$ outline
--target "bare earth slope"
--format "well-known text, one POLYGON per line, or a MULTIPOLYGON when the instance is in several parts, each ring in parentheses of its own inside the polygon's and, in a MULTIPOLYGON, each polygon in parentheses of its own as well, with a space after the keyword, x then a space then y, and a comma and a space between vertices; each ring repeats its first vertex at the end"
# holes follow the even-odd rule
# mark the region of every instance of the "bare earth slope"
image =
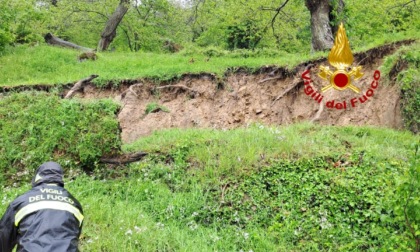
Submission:
POLYGON ((169 128, 190 128, 194 127, 205 128, 228 129, 239 127, 258 122, 267 125, 281 125, 305 121, 315 121, 320 124, 331 125, 373 125, 400 129, 403 125, 400 108, 400 91, 397 86, 385 83, 386 76, 382 76, 375 89, 372 89, 366 102, 362 103, 358 99, 366 94, 374 78, 374 74, 381 64, 384 56, 393 53, 402 43, 412 43, 408 41, 387 45, 355 55, 355 63, 363 67, 363 77, 353 83, 362 90, 358 94, 348 88, 342 91, 331 89, 321 95, 325 96, 320 104, 313 98, 305 93, 305 86, 301 76, 305 69, 311 67, 312 86, 318 91, 329 83, 317 76, 320 65, 328 66, 328 61, 324 59, 303 63, 292 70, 271 66, 264 67, 252 73, 246 69, 237 69, 228 72, 222 80, 218 79, 210 74, 187 74, 176 80, 158 84, 145 80, 129 81, 134 84, 121 84, 119 88, 107 89, 98 89, 91 85, 84 88, 83 92, 79 92, 76 96, 88 99, 105 98, 113 98, 121 103, 121 109, 118 116, 122 130, 122 140, 126 143, 130 143, 140 137, 148 135, 157 130, 169 128), (325 103, 334 99, 336 103, 346 101, 346 109, 328 108, 325 103), (153 103, 160 105, 167 109, 157 109, 147 114, 145 113, 147 106, 153 103), (357 103, 352 108, 351 101, 354 97, 357 103))

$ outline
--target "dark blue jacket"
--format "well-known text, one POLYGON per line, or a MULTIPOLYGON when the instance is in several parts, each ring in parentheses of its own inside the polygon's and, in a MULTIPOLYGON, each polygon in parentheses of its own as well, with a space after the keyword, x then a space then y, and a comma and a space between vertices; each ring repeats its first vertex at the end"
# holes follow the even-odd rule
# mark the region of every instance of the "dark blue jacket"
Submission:
POLYGON ((32 181, 33 189, 18 197, 10 204, 0 222, 0 252, 10 252, 17 245, 17 252, 67 252, 78 251, 78 241, 81 233, 83 218, 83 211, 80 203, 64 188, 63 175, 63 171, 60 165, 54 162, 48 162, 43 164, 37 169, 36 174, 32 181))

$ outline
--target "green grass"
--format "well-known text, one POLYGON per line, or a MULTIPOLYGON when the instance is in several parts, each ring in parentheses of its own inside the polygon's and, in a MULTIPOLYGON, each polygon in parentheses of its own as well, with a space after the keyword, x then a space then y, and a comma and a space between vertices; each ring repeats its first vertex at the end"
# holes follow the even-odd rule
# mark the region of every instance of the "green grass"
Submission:
MULTIPOLYGON (((376 127, 347 127, 324 126, 306 123, 280 127, 257 124, 229 131, 205 129, 175 129, 158 131, 131 144, 122 146, 124 152, 145 151, 150 153, 144 160, 122 167, 97 166, 95 160, 110 149, 121 148, 114 116, 117 105, 108 100, 84 103, 77 100, 60 100, 55 93, 48 94, 34 93, 9 94, 1 98, 0 120, 1 146, 0 150, 1 168, 0 213, 4 213, 7 206, 15 197, 30 188, 29 181, 36 164, 51 158, 60 160, 67 173, 66 187, 82 202, 86 216, 81 241, 81 251, 350 251, 413 251, 415 238, 407 226, 406 213, 416 232, 419 232, 420 214, 420 167, 418 155, 420 136, 409 132, 376 127), (13 175, 20 171, 17 184, 1 177, 13 175), (81 172, 80 167, 90 171, 89 176, 81 172)), ((222 75, 228 67, 243 66, 254 68, 269 64, 291 66, 325 54, 298 56, 242 57, 244 52, 228 55, 223 52, 205 52, 200 56, 191 56, 186 52, 178 54, 126 53, 101 53, 97 62, 78 62, 76 51, 46 46, 18 47, 0 57, 0 85, 9 86, 27 84, 55 84, 73 82, 94 73, 100 75, 98 85, 114 80, 143 77, 164 79, 178 76, 186 72, 210 72, 222 75), (205 62, 208 53, 220 55, 205 62), (190 57, 194 57, 194 63, 189 63, 190 57)), ((403 73, 401 86, 411 86, 411 80, 418 77, 403 73)), ((417 64, 417 54, 408 54, 410 64, 417 64)), ((386 63, 387 70, 392 67, 395 58, 386 63)))
POLYGON ((384 76, 390 76, 390 72, 393 75, 392 80, 386 79, 385 83, 395 83, 400 87, 401 93, 400 95, 403 120, 405 128, 417 133, 420 132, 420 108, 420 43, 414 43, 413 45, 401 47, 396 53, 386 58, 380 69, 384 76))
MULTIPOLYGON (((106 194, 98 207, 93 207, 92 212, 95 216, 104 216, 93 223, 109 223, 119 221, 112 234, 110 241, 84 245, 87 251, 95 251, 102 245, 109 250, 146 251, 250 251, 291 251, 349 251, 376 250, 380 247, 404 250, 411 246, 410 240, 404 228, 405 222, 393 213, 393 205, 397 195, 397 178, 403 177, 414 155, 414 150, 420 139, 410 133, 367 127, 323 127, 310 124, 299 124, 286 127, 270 127, 259 125, 228 131, 204 130, 172 130, 160 131, 129 146, 124 146, 126 150, 160 151, 142 162, 131 165, 124 175, 128 178, 115 181, 96 181, 86 178, 80 186, 93 183, 92 191, 105 187, 102 193, 92 193, 92 199, 101 194, 106 194), (332 226, 320 232, 319 227, 323 215, 332 226), (349 162, 342 168, 333 166, 336 161, 349 162), (350 215, 340 210, 354 208, 358 210, 350 215), (344 147, 343 141, 347 142, 352 147, 344 147), (105 216, 95 211, 106 212, 105 216)), ((107 237, 109 234, 95 228, 86 231, 89 237, 107 237)), ((90 197, 88 192, 83 198, 90 197)))
POLYGON ((191 158, 207 167, 215 168, 228 167, 233 171, 238 169, 242 166, 253 166, 263 158, 266 160, 282 158, 286 159, 301 158, 308 158, 316 156, 341 156, 353 151, 363 152, 374 155, 379 160, 383 160, 389 157, 401 158, 406 157, 407 152, 418 139, 409 132, 400 132, 385 128, 369 127, 370 126, 356 128, 351 126, 345 127, 322 126, 308 123, 297 124, 292 127, 279 127, 254 124, 249 127, 230 131, 194 129, 186 130, 165 130, 156 132, 145 138, 141 138, 129 145, 124 146, 125 151, 133 151, 139 149, 150 152, 161 151, 173 151, 174 148, 192 151, 191 158), (350 142, 350 147, 346 144, 350 142))
MULTIPOLYGON (((116 83, 121 80, 127 79, 148 78, 159 80, 164 80, 178 77, 185 73, 213 73, 221 77, 229 69, 244 67, 251 69, 257 69, 265 65, 277 65, 292 68, 300 63, 321 57, 327 56, 328 52, 323 52, 300 54, 290 54, 282 51, 266 50, 258 49, 254 51, 240 50, 230 52, 214 48, 198 49, 189 49, 176 54, 162 54, 138 52, 134 53, 128 52, 108 52, 98 53, 98 60, 79 62, 77 58, 79 52, 74 50, 49 46, 42 44, 38 46, 20 46, 9 48, 0 58, 0 86, 45 84, 49 85, 73 83, 92 74, 99 74, 98 78, 93 81, 99 85, 103 85, 111 82, 116 83)), ((382 44, 409 38, 414 34, 391 37, 380 38, 374 43, 362 48, 355 48, 354 52, 365 50, 382 44)))
MULTIPOLYGON (((415 166, 415 148, 419 143, 420 137, 411 133, 370 127, 326 127, 310 124, 298 124, 285 127, 271 127, 259 125, 228 131, 206 130, 171 130, 159 131, 132 144, 124 146, 125 151, 147 151, 152 153, 143 160, 125 167, 97 171, 91 176, 81 175, 67 182, 66 186, 82 203, 86 217, 81 242, 82 251, 298 251, 408 251, 414 244, 407 230, 402 211, 397 211, 400 186, 410 168, 415 166), (334 166, 338 161, 342 166, 334 166)), ((0 212, 4 212, 8 203, 27 189, 28 185, 16 188, 8 186, 0 194, 1 201, 0 212)))
POLYGON ((254 58, 232 57, 214 57, 206 61, 207 56, 203 55, 193 56, 195 57, 179 54, 129 53, 118 52, 112 53, 98 53, 98 59, 95 61, 89 61, 79 62, 77 59, 78 52, 73 50, 54 47, 43 45, 32 47, 21 46, 12 50, 12 52, 0 57, 0 68, 2 73, 0 76, 0 86, 28 85, 37 84, 62 84, 71 83, 83 78, 92 74, 97 74, 100 76, 95 81, 99 84, 106 84, 110 81, 116 81, 124 79, 151 78, 162 80, 179 76, 185 73, 194 73, 207 72, 217 74, 221 76, 228 68, 235 67, 242 67, 257 68, 266 64, 285 65, 292 66, 301 62, 306 59, 296 55, 286 55, 282 58, 276 57, 263 57, 254 58), (190 63, 191 58, 194 58, 194 62, 190 63))
POLYGON ((22 170, 33 171, 42 162, 46 160, 55 160, 79 171, 83 170, 94 170, 99 157, 120 152, 121 142, 118 121, 114 118, 119 106, 109 99, 85 102, 77 99, 61 99, 56 92, 47 93, 46 92, 30 92, 10 93, 0 99, 0 184, 12 181, 16 183, 27 180, 27 173, 16 176, 17 172, 22 170))

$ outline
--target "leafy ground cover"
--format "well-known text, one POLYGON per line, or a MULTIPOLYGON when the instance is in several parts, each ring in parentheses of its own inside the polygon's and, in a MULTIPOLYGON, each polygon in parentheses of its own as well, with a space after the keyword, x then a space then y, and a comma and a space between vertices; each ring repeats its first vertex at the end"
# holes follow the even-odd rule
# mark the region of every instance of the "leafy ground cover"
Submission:
POLYGON ((101 100, 93 102, 83 102, 76 100, 61 99, 56 92, 47 93, 39 92, 21 92, 7 95, 0 100, 0 184, 5 183, 22 181, 27 182, 31 172, 38 166, 46 160, 56 160, 75 172, 80 170, 80 168, 88 170, 93 169, 99 157, 119 152, 121 145, 118 123, 115 119, 115 114, 119 106, 110 100, 101 100))
MULTIPOLYGON (((96 171, 92 176, 82 175, 67 181, 67 187, 83 204, 86 217, 81 246, 84 251, 307 251, 408 251, 414 248, 415 240, 406 221, 418 232, 419 215, 419 175, 418 150, 419 137, 411 133, 365 127, 325 127, 309 124, 299 124, 286 127, 269 127, 260 125, 229 131, 203 130, 173 130, 161 131, 124 147, 125 151, 143 150, 152 153, 144 160, 129 166, 96 171)), ((24 185, 17 188, 8 186, 2 193, 1 211, 19 193, 29 187, 24 185)))

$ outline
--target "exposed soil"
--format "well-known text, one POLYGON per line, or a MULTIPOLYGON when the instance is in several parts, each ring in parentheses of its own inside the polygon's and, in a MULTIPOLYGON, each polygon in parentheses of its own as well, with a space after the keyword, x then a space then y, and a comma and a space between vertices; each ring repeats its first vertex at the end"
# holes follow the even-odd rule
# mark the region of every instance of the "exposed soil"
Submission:
POLYGON ((362 104, 358 99, 368 91, 374 78, 374 73, 382 63, 384 56, 391 54, 402 44, 412 43, 414 41, 402 41, 370 50, 366 52, 354 55, 356 64, 363 67, 363 77, 352 83, 361 89, 361 93, 356 93, 348 88, 342 91, 331 89, 321 95, 325 96, 320 104, 311 97, 305 94, 305 86, 301 76, 306 68, 311 68, 312 86, 319 90, 329 83, 317 76, 321 65, 328 66, 329 62, 325 58, 310 62, 303 63, 291 70, 274 66, 265 66, 256 71, 241 68, 228 71, 223 79, 219 79, 211 74, 185 74, 181 78, 158 84, 149 80, 130 80, 120 84, 117 88, 105 88, 99 89, 90 84, 83 88, 83 92, 78 92, 75 96, 87 99, 112 98, 121 103, 121 110, 117 113, 122 131, 122 139, 124 143, 129 143, 156 130, 171 128, 205 128, 230 129, 244 126, 257 122, 267 125, 282 125, 305 121, 313 121, 325 125, 370 125, 401 129, 403 125, 400 106, 400 91, 398 87, 386 82, 389 76, 382 76, 376 89, 372 89, 372 95, 362 104), (327 108, 326 102, 335 99, 335 103, 346 101, 346 109, 327 108), (153 103, 160 105, 162 109, 156 109, 146 115, 146 107, 153 103), (351 106, 351 101, 354 97, 357 102, 354 107, 351 106))
POLYGON ((267 125, 282 125, 305 121, 313 121, 326 125, 370 125, 401 129, 403 125, 400 107, 400 91, 398 87, 385 82, 386 76, 382 76, 376 89, 366 102, 361 103, 358 98, 366 94, 374 78, 374 73, 382 63, 384 56, 391 54, 402 44, 410 43, 413 41, 406 41, 377 48, 355 55, 355 60, 363 69, 364 76, 353 84, 362 90, 358 94, 348 88, 342 91, 332 89, 322 94, 324 97, 321 104, 315 101, 312 97, 305 94, 305 86, 301 77, 306 67, 311 66, 312 85, 319 90, 329 83, 317 76, 319 65, 329 65, 326 59, 303 63, 292 70, 271 66, 263 67, 257 71, 252 73, 246 69, 239 69, 228 72, 222 81, 210 74, 186 74, 179 79, 157 85, 151 81, 141 80, 134 83, 122 85, 117 89, 103 89, 99 90, 92 86, 88 86, 78 96, 91 99, 110 97, 120 102, 122 106, 118 116, 122 130, 122 138, 124 142, 129 143, 156 130, 171 128, 205 128, 230 129, 244 126, 257 122, 267 125), (346 101, 347 109, 330 108, 326 107, 326 102, 335 99, 335 103, 346 101), (146 108, 153 102, 167 109, 158 109, 146 115, 146 108), (357 98, 357 103, 352 108, 351 103, 351 98, 357 98))

